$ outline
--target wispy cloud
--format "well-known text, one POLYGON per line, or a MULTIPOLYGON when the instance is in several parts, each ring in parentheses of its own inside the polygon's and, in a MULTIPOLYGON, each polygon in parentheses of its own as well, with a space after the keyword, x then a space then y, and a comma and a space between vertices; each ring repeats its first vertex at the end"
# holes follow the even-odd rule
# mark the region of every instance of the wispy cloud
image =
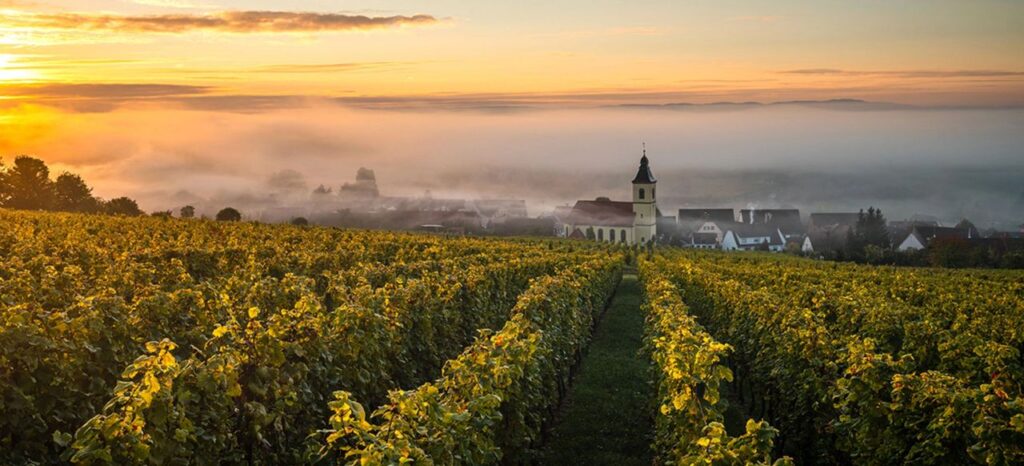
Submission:
POLYGON ((395 69, 416 65, 416 62, 398 62, 382 61, 380 62, 354 62, 332 63, 306 64, 279 64, 262 66, 244 70, 253 72, 270 73, 301 74, 299 73, 327 73, 370 70, 395 69))
POLYGON ((211 88, 200 86, 165 84, 139 84, 135 83, 125 84, 73 84, 55 83, 53 84, 40 84, 10 85, 0 86, 0 92, 8 96, 61 97, 88 98, 146 98, 201 94, 206 92, 211 88))
MULTIPOLYGON (((547 110, 616 108, 639 108, 683 110, 735 110, 775 105, 801 105, 843 110, 1010 108, 1024 108, 1022 95, 1011 89, 984 95, 962 94, 934 91, 934 98, 910 103, 900 99, 901 91, 886 91, 884 86, 846 86, 839 88, 768 86, 738 90, 702 86, 667 90, 606 88, 559 92, 487 93, 438 93, 411 95, 358 95, 301 93, 287 94, 250 94, 223 87, 140 83, 98 84, 12 83, 0 86, 1 107, 36 104, 78 113, 96 113, 109 112, 123 106, 138 105, 218 112, 252 114, 287 109, 337 106, 362 109, 407 112, 467 112, 500 113, 547 110)), ((926 87, 924 97, 930 96, 926 87)))
POLYGON ((1024 71, 1004 70, 849 70, 826 68, 811 68, 780 71, 781 74, 798 75, 839 76, 857 77, 862 76, 881 76, 911 78, 978 78, 1019 77, 1024 76, 1024 71))
POLYGON ((180 33, 192 31, 216 31, 238 33, 273 33, 296 32, 351 31, 430 25, 440 21, 433 16, 421 14, 417 15, 374 16, 304 12, 264 11, 226 11, 209 14, 184 14, 142 15, 138 16, 82 13, 66 13, 50 14, 42 13, 9 15, 0 19, 0 26, 39 29, 111 31, 116 32, 180 33))
POLYGON ((29 103, 49 106, 75 112, 88 113, 108 112, 128 103, 165 102, 186 97, 206 94, 211 88, 199 86, 160 84, 128 83, 124 84, 62 83, 48 83, 44 84, 16 84, 0 85, 0 94, 8 98, 0 103, 8 106, 29 103))

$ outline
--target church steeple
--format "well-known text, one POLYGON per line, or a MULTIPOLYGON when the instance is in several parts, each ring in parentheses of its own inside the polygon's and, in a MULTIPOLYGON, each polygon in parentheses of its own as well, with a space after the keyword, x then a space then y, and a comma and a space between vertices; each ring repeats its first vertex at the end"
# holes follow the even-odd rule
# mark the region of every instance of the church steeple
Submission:
POLYGON ((640 161, 640 165, 637 173, 632 182, 633 184, 642 183, 649 184, 657 182, 651 171, 649 165, 649 161, 646 155, 646 149, 644 143, 642 157, 640 161))
POLYGON ((636 244, 644 244, 655 241, 657 230, 657 221, 658 211, 656 203, 656 180, 651 171, 646 153, 645 143, 638 171, 632 182, 634 219, 633 226, 633 238, 636 244))

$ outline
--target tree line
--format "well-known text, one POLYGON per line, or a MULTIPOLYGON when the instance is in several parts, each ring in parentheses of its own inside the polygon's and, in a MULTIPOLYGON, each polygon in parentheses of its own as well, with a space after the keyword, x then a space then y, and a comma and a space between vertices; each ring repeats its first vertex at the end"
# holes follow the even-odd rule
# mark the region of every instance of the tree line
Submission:
MULTIPOLYGON (((845 245, 838 249, 812 254, 827 259, 878 265, 926 266, 953 268, 973 267, 990 268, 1024 268, 1024 242, 1010 239, 992 242, 967 240, 962 238, 935 238, 924 249, 901 251, 897 249, 898 239, 891 238, 884 215, 880 209, 872 207, 866 211, 861 210, 857 221, 853 228, 849 230, 845 245)), ((977 228, 969 220, 963 219, 955 228, 977 232, 977 228)))
POLYGON ((50 170, 44 161, 28 156, 17 156, 9 168, 0 160, 0 207, 13 209, 54 211, 134 216, 144 215, 136 201, 128 197, 122 197, 106 200, 94 196, 91 188, 78 174, 63 172, 54 179, 50 179, 50 170))
MULTIPOLYGON (((65 171, 52 180, 49 168, 44 161, 30 156, 22 155, 15 158, 12 165, 8 167, 0 159, 0 207, 11 209, 133 216, 147 215, 138 205, 136 201, 126 196, 105 200, 93 195, 92 189, 79 175, 65 171)), ((243 215, 237 210, 229 206, 217 212, 216 219, 220 221, 240 221, 243 215)), ((197 212, 193 206, 187 205, 179 209, 179 217, 184 218, 193 218, 197 212)), ((164 217, 172 217, 172 211, 153 212, 153 216, 164 217)))

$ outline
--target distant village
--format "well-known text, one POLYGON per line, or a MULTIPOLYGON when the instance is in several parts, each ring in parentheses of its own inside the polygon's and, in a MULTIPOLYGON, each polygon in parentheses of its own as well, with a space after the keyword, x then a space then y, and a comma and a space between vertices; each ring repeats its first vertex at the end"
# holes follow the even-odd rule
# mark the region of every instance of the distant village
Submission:
MULTIPOLYGON (((418 197, 383 196, 373 170, 360 167, 353 182, 342 184, 337 191, 321 185, 310 193, 304 189, 269 206, 244 205, 184 205, 176 212, 180 218, 206 217, 213 207, 218 221, 252 220, 270 223, 314 224, 353 228, 426 231, 452 235, 545 236, 636 246, 665 245, 696 249, 781 252, 825 259, 881 264, 923 266, 1024 268, 1024 223, 1011 231, 979 229, 966 218, 953 225, 941 225, 937 219, 919 216, 891 222, 874 206, 857 212, 812 212, 805 216, 796 208, 763 209, 704 206, 682 208, 667 216, 658 205, 657 180, 644 149, 632 180, 630 200, 613 200, 608 197, 582 200, 531 216, 523 199, 466 199, 433 197, 429 191, 418 197)), ((147 215, 133 199, 124 196, 107 200, 94 196, 91 189, 80 176, 66 172, 52 180, 44 160, 20 155, 9 169, 0 164, 0 208, 133 216, 147 215)), ((176 211, 165 210, 150 213, 158 217, 173 217, 176 211)))
MULTIPOLYGON (((631 245, 659 244, 701 249, 788 252, 810 255, 834 256, 848 250, 860 223, 875 212, 812 212, 805 216, 797 209, 766 209, 718 207, 679 208, 674 215, 665 215, 657 204, 656 181, 645 150, 632 183, 632 199, 623 201, 602 197, 591 200, 580 200, 534 217, 528 215, 526 201, 514 199, 464 199, 436 198, 427 193, 420 197, 382 196, 372 169, 359 168, 354 182, 343 184, 337 192, 322 186, 313 191, 314 202, 299 208, 279 207, 263 212, 263 221, 279 221, 300 217, 314 223, 346 227, 433 231, 451 234, 519 235, 548 236, 631 245)), ((906 220, 882 221, 889 250, 897 252, 922 251, 937 241, 1006 251, 1024 248, 1024 224, 1016 231, 980 231, 966 219, 954 226, 941 225, 935 218, 916 217, 906 220)))

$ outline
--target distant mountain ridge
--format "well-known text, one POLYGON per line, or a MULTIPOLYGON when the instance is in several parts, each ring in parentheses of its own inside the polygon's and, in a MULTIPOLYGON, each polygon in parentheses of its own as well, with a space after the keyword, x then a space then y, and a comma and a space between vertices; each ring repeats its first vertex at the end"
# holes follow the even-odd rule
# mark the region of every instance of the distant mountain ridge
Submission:
POLYGON ((868 101, 859 99, 847 98, 839 99, 817 100, 792 100, 772 102, 746 101, 739 102, 727 101, 704 103, 679 102, 660 104, 624 104, 609 106, 616 108, 623 108, 681 110, 699 110, 703 109, 712 110, 718 109, 723 110, 750 108, 760 108, 790 106, 799 106, 848 110, 866 111, 871 110, 896 110, 929 109, 933 107, 919 107, 911 105, 887 102, 868 101))

